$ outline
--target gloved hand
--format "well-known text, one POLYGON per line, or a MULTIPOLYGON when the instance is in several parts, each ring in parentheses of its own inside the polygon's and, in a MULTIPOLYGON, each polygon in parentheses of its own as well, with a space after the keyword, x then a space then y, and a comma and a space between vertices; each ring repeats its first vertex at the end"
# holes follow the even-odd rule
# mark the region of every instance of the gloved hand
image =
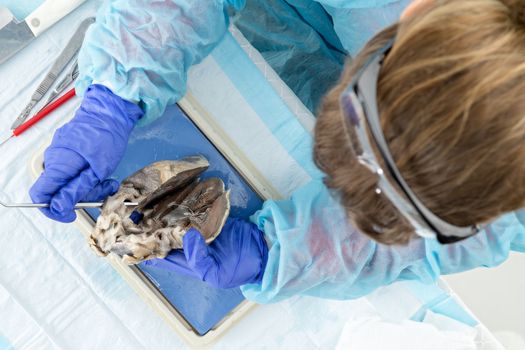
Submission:
POLYGON ((143 113, 140 107, 119 97, 102 85, 91 85, 86 92, 80 107, 72 120, 56 131, 51 144, 44 153, 44 171, 29 191, 30 196, 34 203, 50 203, 50 208, 40 209, 47 217, 62 222, 73 222, 77 215, 73 209, 77 202, 99 201, 117 191, 119 185, 117 181, 107 179, 113 172, 122 158, 127 145, 129 136, 134 126, 143 113))
POLYGON ((164 259, 156 259, 145 261, 144 264, 196 277, 217 288, 232 288, 247 284, 253 284, 261 282, 268 257, 268 249, 263 234, 254 224, 238 219, 228 219, 219 235, 210 245, 206 244, 201 234, 194 227, 188 231, 183 238, 183 250, 174 250, 164 259))

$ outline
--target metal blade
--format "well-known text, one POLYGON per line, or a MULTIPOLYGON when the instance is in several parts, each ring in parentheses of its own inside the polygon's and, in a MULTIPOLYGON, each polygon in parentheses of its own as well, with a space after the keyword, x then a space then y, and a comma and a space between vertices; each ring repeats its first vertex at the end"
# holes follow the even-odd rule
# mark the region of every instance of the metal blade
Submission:
POLYGON ((26 22, 22 21, 22 22, 17 21, 8 9, 4 7, 0 7, 0 65, 21 49, 31 42, 35 37, 26 22))
POLYGON ((6 7, 2 7, 4 6, 0 7, 0 30, 5 26, 15 19, 13 15, 10 10, 6 7))

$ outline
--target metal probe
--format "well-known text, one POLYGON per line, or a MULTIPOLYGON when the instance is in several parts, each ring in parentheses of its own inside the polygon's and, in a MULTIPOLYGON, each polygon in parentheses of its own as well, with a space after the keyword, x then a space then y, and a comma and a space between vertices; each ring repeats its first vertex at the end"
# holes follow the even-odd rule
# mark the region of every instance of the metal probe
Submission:
MULTIPOLYGON (((42 203, 5 203, 0 200, 0 206, 11 208, 48 208, 50 204, 42 203)), ((102 206, 104 202, 86 202, 82 203, 78 203, 74 208, 75 209, 94 208, 98 208, 102 206)), ((124 202, 124 206, 138 206, 138 202, 124 202)))

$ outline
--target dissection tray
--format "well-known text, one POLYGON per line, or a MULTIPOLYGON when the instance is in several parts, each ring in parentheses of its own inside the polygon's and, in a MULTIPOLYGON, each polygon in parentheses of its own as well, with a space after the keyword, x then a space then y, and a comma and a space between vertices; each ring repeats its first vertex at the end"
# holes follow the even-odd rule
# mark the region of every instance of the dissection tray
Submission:
MULTIPOLYGON (((187 156, 201 154, 210 161, 210 168, 202 175, 203 179, 210 177, 220 177, 230 191, 231 209, 230 216, 246 219, 262 206, 262 198, 272 190, 264 186, 264 180, 258 174, 250 172, 251 167, 244 160, 240 151, 229 149, 227 140, 217 138, 220 134, 206 125, 201 117, 191 118, 177 105, 168 108, 163 117, 146 126, 136 128, 131 136, 125 155, 113 176, 120 181, 137 170, 153 162, 168 159, 179 159, 187 156), (193 119, 201 120, 198 127, 193 119)), ((212 343, 222 333, 252 307, 254 304, 245 300, 238 288, 225 290, 212 288, 200 280, 141 264, 130 266, 124 264, 114 257, 108 257, 109 261, 145 301, 166 319, 171 326, 193 346, 200 346, 212 343)), ((85 236, 89 235, 99 214, 99 209, 90 209, 79 213, 77 223, 85 236)), ((43 168, 43 152, 46 147, 42 147, 33 160, 32 165, 34 176, 40 174, 43 168)), ((195 109, 189 108, 191 113, 196 114, 195 109)))

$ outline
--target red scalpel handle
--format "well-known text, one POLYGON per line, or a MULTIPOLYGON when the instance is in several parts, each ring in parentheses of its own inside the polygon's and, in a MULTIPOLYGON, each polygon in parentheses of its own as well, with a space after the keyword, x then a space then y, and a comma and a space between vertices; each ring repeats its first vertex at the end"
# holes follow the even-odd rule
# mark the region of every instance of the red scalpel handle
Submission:
POLYGON ((18 136, 27 130, 31 127, 49 114, 70 99, 76 95, 74 87, 67 92, 56 100, 51 103, 40 111, 30 119, 12 131, 14 136, 18 136))

